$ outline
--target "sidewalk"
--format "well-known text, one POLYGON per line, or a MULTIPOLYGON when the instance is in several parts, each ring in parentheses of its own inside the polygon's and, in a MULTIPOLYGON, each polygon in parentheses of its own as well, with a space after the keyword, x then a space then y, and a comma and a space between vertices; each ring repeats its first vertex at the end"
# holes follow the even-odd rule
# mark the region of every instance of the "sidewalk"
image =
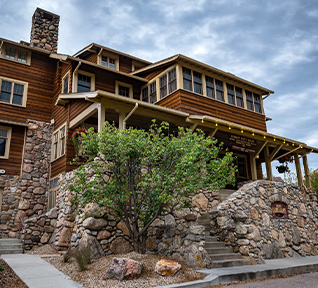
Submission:
POLYGON ((71 280, 70 278, 42 259, 40 257, 26 254, 3 254, 1 256, 20 278, 29 288, 83 288, 80 284, 71 280))
POLYGON ((198 270, 201 272, 208 275, 205 279, 196 281, 178 284, 174 284, 166 286, 160 286, 155 288, 202 288, 214 285, 234 283, 240 281, 252 280, 270 277, 294 274, 293 275, 314 272, 318 272, 318 256, 308 256, 310 257, 290 258, 286 258, 270 260, 266 260, 266 264, 242 266, 226 268, 206 269, 198 270))

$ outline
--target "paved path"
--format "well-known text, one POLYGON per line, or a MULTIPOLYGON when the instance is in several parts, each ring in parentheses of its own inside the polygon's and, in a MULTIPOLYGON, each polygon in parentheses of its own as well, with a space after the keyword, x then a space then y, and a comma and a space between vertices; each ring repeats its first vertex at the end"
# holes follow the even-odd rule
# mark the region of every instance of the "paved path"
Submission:
POLYGON ((1 255, 1 256, 20 278, 29 288, 83 288, 79 283, 73 281, 67 276, 48 263, 44 260, 37 256, 25 254, 10 254, 6 255, 5 254, 1 255))

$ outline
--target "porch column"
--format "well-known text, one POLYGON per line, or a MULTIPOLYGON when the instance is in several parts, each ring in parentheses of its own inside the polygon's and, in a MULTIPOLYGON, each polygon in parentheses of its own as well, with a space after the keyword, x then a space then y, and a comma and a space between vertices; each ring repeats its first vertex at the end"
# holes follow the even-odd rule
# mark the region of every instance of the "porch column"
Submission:
POLYGON ((271 161, 269 153, 269 148, 267 144, 264 149, 265 161, 267 175, 267 179, 271 181, 273 180, 273 176, 272 172, 271 161))
POLYGON ((307 188, 311 188, 312 187, 311 184, 310 172, 308 166, 308 164, 307 155, 303 155, 302 160, 303 158, 303 163, 305 175, 306 186, 307 188))
MULTIPOLYGON (((299 159, 298 161, 295 161, 296 170, 298 182, 298 186, 300 187, 304 186, 302 173, 299 159)), ((295 155, 293 156, 298 158, 298 154, 293 154, 295 155)))
POLYGON ((256 161, 255 156, 254 154, 250 154, 250 162, 251 172, 252 180, 257 180, 257 174, 256 161))
POLYGON ((105 120, 106 122, 106 116, 105 114, 106 106, 102 103, 101 102, 98 108, 98 132, 100 132, 104 126, 105 120))

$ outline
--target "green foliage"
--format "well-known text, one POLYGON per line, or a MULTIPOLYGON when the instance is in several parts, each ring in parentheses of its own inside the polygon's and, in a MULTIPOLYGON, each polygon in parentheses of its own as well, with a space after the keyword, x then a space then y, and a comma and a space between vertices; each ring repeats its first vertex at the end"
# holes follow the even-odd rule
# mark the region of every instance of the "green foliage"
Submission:
POLYGON ((3 271, 5 268, 5 266, 0 265, 0 271, 3 271))
POLYGON ((129 231, 136 251, 143 252, 148 229, 151 224, 158 216, 171 211, 177 207, 186 207, 189 203, 189 196, 195 193, 198 189, 208 187, 214 190, 223 188, 228 184, 234 184, 236 167, 234 167, 232 153, 227 153, 221 158, 217 157, 221 148, 216 145, 216 140, 205 136, 203 132, 199 130, 195 132, 179 127, 177 135, 168 135, 169 126, 166 122, 159 125, 153 124, 149 131, 139 130, 130 128, 122 130, 106 122, 103 130, 99 134, 89 130, 83 139, 83 150, 89 159, 87 164, 79 167, 75 172, 74 183, 69 187, 73 193, 73 201, 79 207, 83 207, 87 203, 96 203, 116 213, 118 217, 124 220, 129 231))
POLYGON ((73 253, 73 256, 76 260, 79 266, 81 272, 82 271, 87 270, 87 265, 90 264, 91 264, 91 248, 89 246, 79 249, 75 249, 73 253))
POLYGON ((311 170, 310 173, 312 188, 314 188, 316 190, 317 194, 318 197, 318 169, 314 170, 311 170))
POLYGON ((66 263, 70 261, 68 260, 70 260, 72 256, 72 252, 70 248, 69 248, 63 256, 63 262, 66 263))

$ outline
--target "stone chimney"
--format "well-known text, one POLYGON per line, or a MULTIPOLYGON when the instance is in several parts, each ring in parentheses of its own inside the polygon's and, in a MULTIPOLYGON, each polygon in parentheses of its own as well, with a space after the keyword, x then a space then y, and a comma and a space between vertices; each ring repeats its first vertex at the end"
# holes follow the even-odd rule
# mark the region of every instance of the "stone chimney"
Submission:
POLYGON ((37 8, 34 13, 32 20, 32 25, 30 39, 30 45, 36 47, 41 48, 57 53, 58 39, 58 32, 59 26, 60 16, 50 12, 44 10, 40 8, 37 8))

